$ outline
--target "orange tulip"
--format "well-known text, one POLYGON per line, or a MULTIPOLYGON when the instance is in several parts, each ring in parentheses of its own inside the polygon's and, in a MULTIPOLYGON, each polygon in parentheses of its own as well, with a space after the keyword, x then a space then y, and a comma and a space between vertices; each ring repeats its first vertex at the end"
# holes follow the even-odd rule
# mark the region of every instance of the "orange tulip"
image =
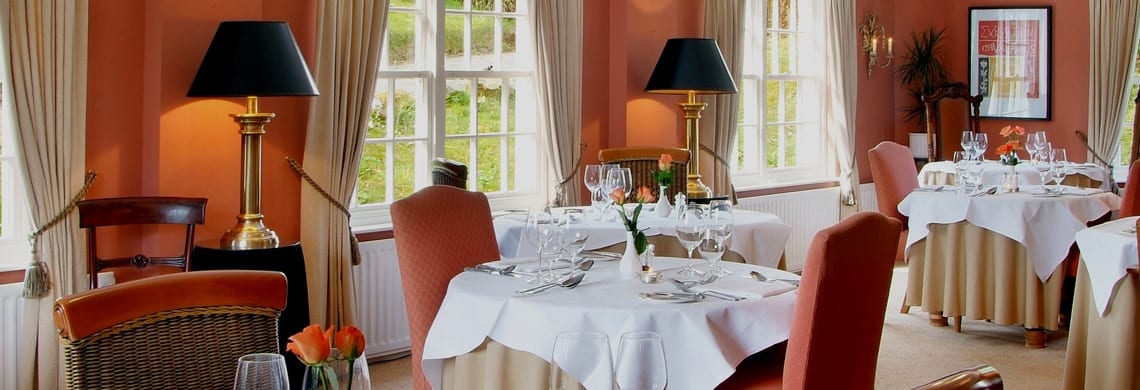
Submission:
POLYGON ((649 187, 645 186, 641 186, 638 190, 636 197, 637 200, 644 203, 653 202, 655 199, 653 194, 649 187))
POLYGON ((302 331, 290 337, 286 349, 292 352, 303 362, 307 365, 316 365, 323 364, 328 358, 331 353, 330 338, 334 329, 331 328, 323 332, 321 328, 318 324, 313 324, 303 329, 302 331))
POLYGON ((659 159, 658 163, 659 165, 659 169, 663 171, 671 168, 671 164, 674 162, 674 158, 669 154, 662 154, 659 159))
POLYGON ((340 352, 344 356, 350 360, 354 360, 362 354, 365 348, 365 338, 362 332, 357 328, 353 326, 346 326, 337 331, 333 339, 333 343, 340 352))
POLYGON ((614 190, 614 191, 610 193, 610 197, 614 202, 614 203, 619 205, 624 204, 625 200, 625 194, 624 189, 619 188, 614 190))

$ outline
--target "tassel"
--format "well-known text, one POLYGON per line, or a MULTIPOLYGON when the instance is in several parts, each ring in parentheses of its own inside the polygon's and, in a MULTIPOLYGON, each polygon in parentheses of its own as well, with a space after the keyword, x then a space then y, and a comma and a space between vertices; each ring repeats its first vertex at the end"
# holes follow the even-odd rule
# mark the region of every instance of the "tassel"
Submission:
POLYGON ((361 263, 361 256, 359 247, 359 243, 355 235, 350 230, 349 234, 350 238, 350 258, 352 266, 359 266, 361 263))
POLYGON ((27 268, 24 281, 24 286, 22 294, 23 298, 42 298, 47 296, 52 284, 47 274, 46 264, 41 261, 35 261, 27 268))

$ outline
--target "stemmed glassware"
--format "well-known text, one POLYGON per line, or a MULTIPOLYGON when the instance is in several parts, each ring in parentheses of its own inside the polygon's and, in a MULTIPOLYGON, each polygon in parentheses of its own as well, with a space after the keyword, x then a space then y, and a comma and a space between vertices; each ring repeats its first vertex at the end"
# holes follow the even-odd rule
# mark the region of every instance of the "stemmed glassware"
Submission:
POLYGON ((660 336, 654 332, 629 332, 621 335, 618 350, 614 377, 618 389, 625 390, 663 390, 667 384, 667 369, 664 349, 660 336))
POLYGON ((1034 132, 1026 135, 1025 140, 1025 148, 1029 155, 1031 160, 1034 159, 1036 154, 1039 149, 1042 142, 1044 142, 1040 140, 1044 137, 1039 137, 1038 134, 1044 135, 1042 132, 1034 132))
POLYGON ((1055 183, 1055 190, 1058 194, 1062 192, 1062 183, 1065 177, 1068 173, 1068 162, 1065 148, 1057 148, 1052 151, 1053 155, 1052 164, 1052 169, 1050 170, 1050 174, 1055 183))
POLYGON ((603 184, 603 189, 606 194, 606 202, 607 206, 611 205, 615 202, 609 195, 615 191, 620 189, 623 193, 627 194, 630 192, 631 182, 631 173, 629 169, 617 167, 606 171, 606 178, 603 184))
POLYGON ((705 258, 710 268, 710 272, 721 277, 729 272, 723 269, 719 264, 720 260, 726 251, 726 243, 719 237, 719 233, 707 226, 697 249, 701 256, 705 258))
POLYGON ((573 228, 569 215, 563 214, 558 223, 558 237, 562 247, 567 253, 571 262, 576 264, 579 260, 578 256, 584 248, 589 235, 588 229, 582 228, 583 229, 573 228))
POLYGON ((599 203, 596 200, 595 192, 596 194, 601 188, 603 176, 602 175, 602 165, 587 165, 583 177, 584 184, 591 194, 591 211, 595 213, 598 212, 599 203))
POLYGON ((955 171, 955 181, 959 188, 959 192, 965 192, 966 186, 966 166, 967 162, 965 156, 966 152, 962 151, 954 151, 952 155, 952 159, 955 171))
POLYGON ((242 356, 238 359, 238 366, 233 386, 233 390, 288 390, 289 386, 284 358, 282 355, 274 353, 255 353, 242 356))
POLYGON ((686 250, 688 257, 685 268, 679 272, 680 275, 691 276, 704 274, 693 267, 692 262, 693 252, 701 242, 702 236, 702 230, 705 226, 700 209, 694 206, 690 206, 680 205, 681 209, 679 210, 677 219, 675 225, 676 235, 679 242, 686 250))
POLYGON ((1043 143, 1039 143, 1037 152, 1033 158, 1033 165, 1035 169, 1039 174, 1041 182, 1042 193, 1047 193, 1048 189, 1047 185, 1048 181, 1047 177, 1051 169, 1052 157, 1053 156, 1051 144, 1048 141, 1043 143))
POLYGON ((528 213, 527 222, 525 229, 525 235, 528 241, 535 247, 539 265, 539 271, 535 278, 528 280, 528 283, 539 283, 544 281, 548 281, 553 279, 549 272, 551 260, 544 260, 547 246, 550 244, 556 233, 556 229, 555 222, 550 214, 543 211, 533 211, 528 213))
POLYGON ((974 134, 973 141, 973 152, 978 162, 984 162, 984 153, 988 146, 988 134, 979 132, 974 134))
POLYGON ((975 146, 974 139, 974 131, 963 131, 961 137, 960 144, 962 148, 965 153, 966 158, 969 159, 974 155, 975 146))
MULTIPOLYGON (((717 242, 722 255, 727 249, 733 232, 734 222, 731 203, 726 200, 716 200, 709 203, 709 214, 706 219, 706 234, 717 242)), ((732 272, 722 268, 719 262, 720 256, 716 256, 716 260, 711 260, 712 272, 719 276, 724 276, 732 272)))
POLYGON ((550 364, 550 390, 577 389, 582 387, 578 383, 589 389, 607 389, 612 387, 613 382, 611 350, 608 338, 604 333, 587 331, 573 331, 560 333, 556 336, 550 364))

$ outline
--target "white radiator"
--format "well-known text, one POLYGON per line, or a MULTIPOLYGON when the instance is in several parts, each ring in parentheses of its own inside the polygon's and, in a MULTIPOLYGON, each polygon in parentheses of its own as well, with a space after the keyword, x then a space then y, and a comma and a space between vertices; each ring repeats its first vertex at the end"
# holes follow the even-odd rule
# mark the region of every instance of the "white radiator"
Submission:
POLYGON ((878 211, 877 200, 875 190, 874 183, 864 183, 859 186, 859 195, 861 203, 859 209, 862 211, 878 211))
POLYGON ((368 341, 365 353, 371 360, 405 351, 410 348, 410 339, 394 240, 360 242, 361 264, 354 271, 354 280, 356 291, 358 324, 368 341))
POLYGON ((21 295, 22 291, 22 283, 0 284, 0 355, 9 358, 0 358, 0 389, 15 389, 17 385, 19 359, 11 357, 20 356, 18 352, 20 336, 19 331, 23 308, 21 295))
POLYGON ((839 218, 839 187, 768 195, 740 199, 737 208, 774 214, 782 219, 784 223, 792 228, 785 248, 786 265, 789 270, 797 271, 802 269, 811 240, 818 231, 835 223, 839 218))

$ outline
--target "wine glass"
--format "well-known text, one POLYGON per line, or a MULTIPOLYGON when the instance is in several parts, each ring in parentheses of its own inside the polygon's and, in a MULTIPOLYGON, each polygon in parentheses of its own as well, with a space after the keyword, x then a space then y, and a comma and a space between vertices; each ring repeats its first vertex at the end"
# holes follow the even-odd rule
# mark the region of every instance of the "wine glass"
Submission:
POLYGON ((579 380, 585 388, 594 389, 606 389, 611 388, 613 383, 611 367, 612 358, 608 338, 604 333, 587 331, 572 331, 559 333, 555 338, 554 347, 550 363, 550 390, 579 389, 579 380))
POLYGON ((687 207, 684 205, 680 205, 681 209, 679 210, 677 219, 675 225, 676 235, 679 242, 686 250, 688 260, 684 269, 679 271, 679 275, 692 276, 704 274, 692 267, 692 262, 693 252, 697 247, 701 240, 702 230, 705 224, 699 209, 695 207, 687 207))
POLYGON ((988 135, 985 133, 979 132, 974 135, 973 141, 974 145, 974 153, 978 161, 980 162, 984 161, 984 153, 988 146, 988 135))
POLYGON ((560 219, 558 225, 558 238, 562 247, 567 253, 571 262, 576 264, 579 260, 578 256, 585 246, 589 235, 588 229, 582 229, 574 228, 571 222, 569 215, 564 214, 560 219))
MULTIPOLYGON (((731 203, 727 200, 715 200, 710 202, 709 207, 709 214, 706 220, 706 231, 713 239, 718 240, 722 247, 727 251, 734 228, 734 220, 731 203)), ((732 272, 721 268, 718 261, 715 267, 715 271, 718 276, 724 276, 732 272)))
POLYGON ((961 137, 960 144, 967 157, 973 156, 974 146, 974 131, 963 131, 961 137))
POLYGON ((289 390, 289 384, 283 356, 275 353, 256 353, 242 356, 238 359, 238 366, 233 386, 233 390, 289 390))
POLYGON ((1062 182, 1067 174, 1068 166, 1068 162, 1065 148, 1057 148, 1052 151, 1053 155, 1052 162, 1052 169, 1050 170, 1050 174, 1055 183, 1055 188, 1057 193, 1062 193, 1062 182))
POLYGON ((1025 142, 1025 148, 1029 155, 1031 160, 1033 159, 1037 152, 1040 144, 1039 139, 1035 133, 1031 133, 1026 135, 1025 142))
POLYGON ((726 251, 726 245, 723 239, 719 237, 721 233, 707 226, 700 242, 697 248, 702 257, 705 258, 710 270, 714 275, 721 276, 727 275, 729 272, 720 266, 720 260, 726 251))
POLYGON ((964 151, 953 151, 952 157, 955 173, 955 181, 959 188, 959 192, 964 192, 966 187, 965 178, 966 160, 964 151))
POLYGON ((601 188, 602 176, 602 165, 595 165, 591 164, 586 166, 585 172, 583 178, 584 184, 591 194, 591 210, 596 213, 599 205, 594 201, 594 194, 601 188))
POLYGON ((667 370, 664 349, 660 335, 654 332, 644 331, 640 332, 630 332, 622 334, 619 344, 615 369, 615 379, 618 389, 625 390, 663 390, 667 383, 667 370))
POLYGON ((1040 177, 1042 193, 1048 193, 1047 180, 1046 176, 1048 175, 1052 167, 1050 155, 1044 149, 1040 149, 1040 144, 1039 149, 1032 159, 1031 163, 1033 167, 1038 173, 1040 177))
POLYGON ((539 265, 539 271, 535 278, 527 281, 537 283, 553 278, 548 272, 543 272, 550 267, 544 260, 544 255, 547 245, 551 243, 556 229, 552 216, 550 214, 540 210, 536 211, 533 210, 528 213, 525 231, 525 235, 528 241, 535 247, 539 265))

